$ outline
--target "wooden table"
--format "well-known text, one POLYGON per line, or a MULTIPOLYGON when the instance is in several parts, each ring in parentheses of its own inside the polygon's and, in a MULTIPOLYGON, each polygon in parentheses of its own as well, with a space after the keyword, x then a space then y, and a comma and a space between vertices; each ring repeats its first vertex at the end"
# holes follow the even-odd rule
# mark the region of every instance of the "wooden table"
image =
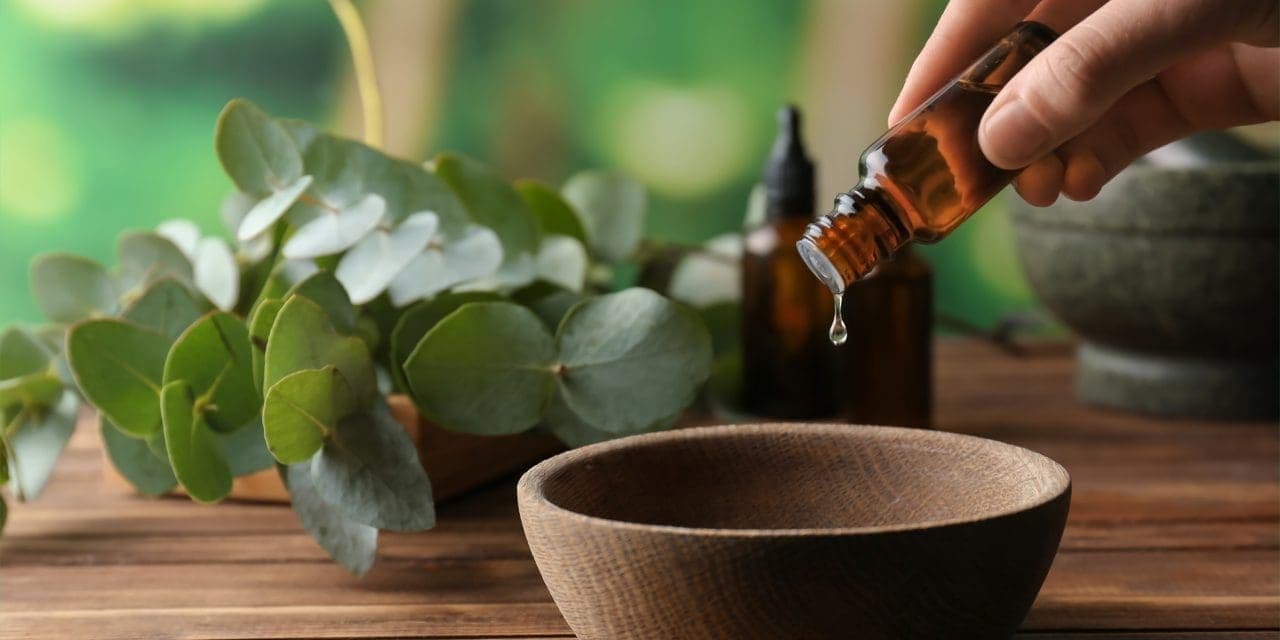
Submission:
MULTIPOLYGON (((33 504, 14 505, 0 547, 0 638, 316 638, 320 637, 513 638, 571 638, 544 587, 522 539, 511 480, 442 507, 437 529, 425 534, 383 534, 378 564, 364 580, 355 579, 330 562, 302 531, 288 507, 245 503, 205 507, 180 499, 146 500, 103 485, 95 431, 81 427, 45 495, 33 504)), ((1029 446, 1062 462, 1074 477, 1074 500, 1061 551, 1019 638, 1256 639, 1280 637, 1280 502, 1277 425, 1161 421, 1081 407, 1071 395, 1072 359, 1066 346, 1036 349, 1030 356, 1015 357, 975 342, 945 341, 938 346, 937 427, 1029 446)))

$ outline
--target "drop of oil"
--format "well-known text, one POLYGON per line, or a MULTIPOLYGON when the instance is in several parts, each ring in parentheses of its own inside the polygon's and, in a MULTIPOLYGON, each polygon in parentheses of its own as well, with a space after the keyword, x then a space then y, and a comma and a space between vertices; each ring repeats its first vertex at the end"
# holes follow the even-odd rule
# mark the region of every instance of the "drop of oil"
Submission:
POLYGON ((839 346, 845 343, 848 336, 847 329, 842 316, 842 311, 843 293, 834 293, 834 315, 829 331, 829 338, 833 345, 839 346))

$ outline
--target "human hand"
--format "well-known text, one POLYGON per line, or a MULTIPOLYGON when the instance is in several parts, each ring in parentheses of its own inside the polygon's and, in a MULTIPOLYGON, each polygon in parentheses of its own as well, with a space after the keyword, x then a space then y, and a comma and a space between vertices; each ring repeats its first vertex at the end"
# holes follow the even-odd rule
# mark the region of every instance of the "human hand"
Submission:
POLYGON ((1038 20, 1062 34, 1013 78, 991 103, 979 127, 979 144, 991 163, 1010 170, 1025 167, 1014 183, 1019 194, 1032 205, 1047 206, 1061 193, 1074 200, 1089 200, 1118 172, 1146 152, 1195 132, 1280 119, 1280 6, 1273 0, 952 0, 913 66, 888 120, 894 124, 946 83, 1020 20, 1038 20))

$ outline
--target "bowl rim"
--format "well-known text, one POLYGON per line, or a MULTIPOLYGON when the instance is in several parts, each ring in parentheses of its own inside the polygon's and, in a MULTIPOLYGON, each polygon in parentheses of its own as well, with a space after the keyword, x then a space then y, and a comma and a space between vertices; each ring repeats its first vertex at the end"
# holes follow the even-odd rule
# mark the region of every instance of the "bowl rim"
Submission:
POLYGON ((523 518, 527 504, 583 524, 625 530, 678 535, 735 538, 794 538, 868 535, 911 532, 990 521, 1034 510, 1057 500, 1070 493, 1072 485, 1070 475, 1064 467, 1047 456, 1023 447, 977 436, 929 429, 839 423, 761 422, 754 423, 697 427, 630 436, 573 449, 544 460, 524 473, 517 484, 518 506, 523 518), (974 516, 906 523, 855 527, 771 529, 749 528, 709 528, 635 522, 589 515, 563 507, 547 498, 545 491, 546 483, 557 471, 605 453, 634 447, 686 440, 711 439, 734 433, 794 433, 799 430, 888 439, 895 439, 905 435, 915 440, 984 442, 1006 452, 1029 456, 1044 465, 1059 483, 1030 503, 974 516))

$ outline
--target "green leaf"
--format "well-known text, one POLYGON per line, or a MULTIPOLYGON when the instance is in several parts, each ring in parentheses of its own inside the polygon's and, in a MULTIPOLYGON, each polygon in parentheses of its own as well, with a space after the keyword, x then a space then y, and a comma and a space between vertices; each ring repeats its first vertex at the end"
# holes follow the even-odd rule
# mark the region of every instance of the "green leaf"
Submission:
POLYGON ((85 397, 123 431, 136 437, 146 437, 161 429, 159 394, 170 341, 160 333, 126 321, 101 319, 86 321, 72 327, 67 336, 67 355, 69 364, 78 386, 85 397))
POLYGON ((159 280, 167 278, 174 279, 187 283, 192 282, 193 276, 192 265, 183 251, 170 240, 158 234, 149 232, 127 232, 121 236, 117 244, 118 274, 119 287, 122 292, 137 294, 159 280))
POLYGON ((225 311, 231 310, 238 301, 240 277, 238 265, 226 242, 222 238, 208 237, 200 241, 194 263, 194 281, 197 289, 217 307, 225 311))
POLYGON ((164 428, 164 437, 170 463, 177 479, 192 498, 201 502, 212 503, 223 499, 230 492, 232 475, 213 432, 204 420, 203 413, 195 407, 196 399, 190 386, 184 381, 176 381, 165 385, 161 393, 161 400, 164 428))
POLYGON ((51 475, 58 458, 74 431, 79 404, 76 394, 71 391, 65 391, 55 406, 25 411, 7 436, 8 465, 12 474, 11 480, 14 493, 19 500, 28 501, 38 496, 51 475))
POLYGON ((176 485, 177 481, 166 457, 159 457, 145 440, 130 437, 115 427, 104 417, 100 417, 100 433, 106 452, 114 467, 139 493, 149 496, 159 496, 169 493, 176 485))
POLYGON ((719 235, 705 243, 705 250, 690 253, 682 258, 674 269, 666 290, 671 298, 701 309, 718 303, 735 302, 741 299, 741 270, 742 236, 735 233, 719 235))
POLYGON ((215 148, 223 168, 240 190, 248 194, 265 195, 297 180, 302 174, 302 159, 294 140, 283 126, 251 102, 241 99, 229 101, 218 117, 215 132, 215 148))
POLYGON ((50 406, 56 402, 63 392, 64 382, 51 369, 46 371, 7 379, 0 381, 0 408, 16 406, 37 408, 50 406))
POLYGON ((567 181, 562 190, 563 196, 581 216, 591 251, 606 261, 615 263, 627 261, 638 247, 643 234, 647 209, 647 194, 643 185, 624 175, 612 172, 595 170, 577 173, 567 181))
POLYGON ((396 531, 421 531, 435 526, 434 504, 429 480, 418 458, 414 444, 404 429, 391 415, 385 403, 378 401, 369 412, 359 412, 342 420, 311 464, 311 476, 321 497, 347 518, 374 527, 396 531))
POLYGON ((283 467, 280 472, 290 493, 292 506, 303 526, 332 559, 349 571, 359 576, 366 574, 375 562, 376 554, 378 529, 355 522, 345 517, 321 497, 311 476, 311 464, 304 463, 283 467))
POLYGON ((270 468, 276 464, 266 445, 262 421, 256 418, 247 425, 229 433, 213 433, 219 449, 226 460, 232 477, 238 477, 270 468))
POLYGON ((709 375, 712 352, 710 336, 698 315, 690 309, 672 302, 649 289, 633 288, 586 301, 576 307, 564 318, 556 338, 562 370, 558 377, 558 388, 570 410, 594 428, 618 434, 642 432, 664 418, 676 414, 693 400, 698 387, 709 375))
POLYGON ((534 254, 540 241, 537 221, 523 199, 513 186, 485 164, 465 156, 450 154, 442 154, 435 159, 436 174, 451 186, 470 214, 472 220, 493 230, 501 240, 506 258, 510 260, 521 254, 534 254))
MULTIPOLYGON (((559 439, 570 447, 580 447, 617 438, 621 435, 601 430, 588 424, 569 409, 560 395, 556 393, 549 405, 545 421, 548 429, 559 439)), ((650 432, 665 430, 674 426, 680 419, 682 411, 674 415, 661 419, 641 431, 650 432)))
POLYGON ((27 330, 19 327, 9 327, 0 334, 0 408, 10 403, 4 397, 5 383, 24 378, 52 374, 51 365, 53 358, 51 351, 41 338, 27 330))
POLYGON ((268 389, 289 374, 306 369, 319 369, 329 365, 335 366, 351 386, 361 404, 367 403, 376 393, 376 384, 370 355, 365 343, 359 338, 339 334, 320 306, 302 296, 292 296, 282 307, 271 330, 265 355, 264 388, 268 389))
POLYGON ((255 388, 261 390, 265 396, 264 378, 265 356, 270 333, 280 310, 284 304, 282 300, 265 298, 259 301, 250 318, 249 327, 252 372, 255 388))
POLYGON ((365 237, 343 256, 336 269, 336 277, 344 286, 353 304, 365 304, 380 295, 400 272, 425 249, 438 228, 438 217, 432 212, 421 212, 410 216, 391 231, 379 229, 365 237))
POLYGON ((542 321, 549 331, 556 331, 561 321, 571 308, 589 297, 579 292, 568 291, 546 282, 538 282, 513 294, 512 300, 532 310, 542 321))
POLYGON ((42 312, 50 321, 58 323, 71 323, 91 317, 113 315, 118 307, 116 289, 110 277, 101 265, 89 259, 67 254, 44 254, 36 258, 31 265, 30 278, 31 289, 42 312))
POLYGON ((336 210, 320 210, 316 216, 300 226, 283 246, 282 253, 288 259, 310 259, 338 253, 351 247, 375 228, 384 217, 386 206, 385 200, 377 194, 370 194, 350 205, 336 210))
POLYGON ((261 396, 253 383, 249 336, 246 326, 235 316, 222 312, 214 312, 205 316, 186 330, 174 343, 165 361, 163 379, 165 385, 179 380, 184 381, 197 398, 202 418, 216 431, 231 432, 246 424, 257 416, 261 405, 261 396))
POLYGON ((337 429, 338 422, 355 411, 359 404, 350 386, 335 367, 329 366, 322 369, 310 369, 296 372, 283 378, 268 390, 263 411, 263 420, 267 445, 275 459, 285 464, 299 463, 311 458, 321 447, 326 437, 337 429))
POLYGON ((186 258, 189 273, 189 261, 194 258, 201 235, 200 229, 193 221, 185 219, 171 219, 157 225, 155 234, 170 242, 186 258))
POLYGON ((477 225, 470 225, 462 236, 448 242, 441 248, 428 248, 412 260, 391 282, 388 290, 392 303, 397 306, 403 306, 432 296, 461 284, 494 274, 504 262, 501 242, 493 231, 477 225))
POLYGON ((247 242, 264 235, 299 199, 309 187, 314 179, 310 176, 301 176, 288 183, 283 185, 258 202, 245 214, 235 234, 239 242, 247 242))
POLYGON ((332 271, 318 271, 293 287, 283 298, 287 299, 294 295, 305 297, 321 307, 340 332, 350 335, 356 328, 356 312, 344 287, 337 279, 332 271))
POLYGON ((515 187, 536 219, 543 234, 557 234, 571 237, 586 244, 586 233, 579 215, 564 199, 561 195, 548 186, 538 181, 525 179, 515 181, 515 187))
POLYGON ((554 386, 553 369, 555 354, 552 338, 537 317, 529 310, 514 304, 493 302, 466 304, 442 320, 428 332, 405 363, 405 374, 417 402, 446 428, 481 435, 503 435, 526 431, 538 422, 554 386))
POLYGON ((487 292, 468 292, 443 294, 431 300, 417 303, 403 313, 392 331, 390 340, 391 372, 397 388, 407 392, 410 387, 404 375, 403 366, 424 336, 441 320, 465 304, 473 302, 489 302, 501 300, 499 295, 487 292))
POLYGON ((156 331, 173 340, 203 315, 210 310, 211 306, 203 297, 192 292, 188 287, 174 279, 167 278, 156 281, 124 311, 123 318, 145 327, 156 331))
POLYGON ((542 244, 536 257, 536 268, 539 279, 554 284, 571 291, 581 291, 584 287, 588 264, 588 258, 584 246, 577 240, 569 236, 557 235, 548 235, 543 238, 542 244))

